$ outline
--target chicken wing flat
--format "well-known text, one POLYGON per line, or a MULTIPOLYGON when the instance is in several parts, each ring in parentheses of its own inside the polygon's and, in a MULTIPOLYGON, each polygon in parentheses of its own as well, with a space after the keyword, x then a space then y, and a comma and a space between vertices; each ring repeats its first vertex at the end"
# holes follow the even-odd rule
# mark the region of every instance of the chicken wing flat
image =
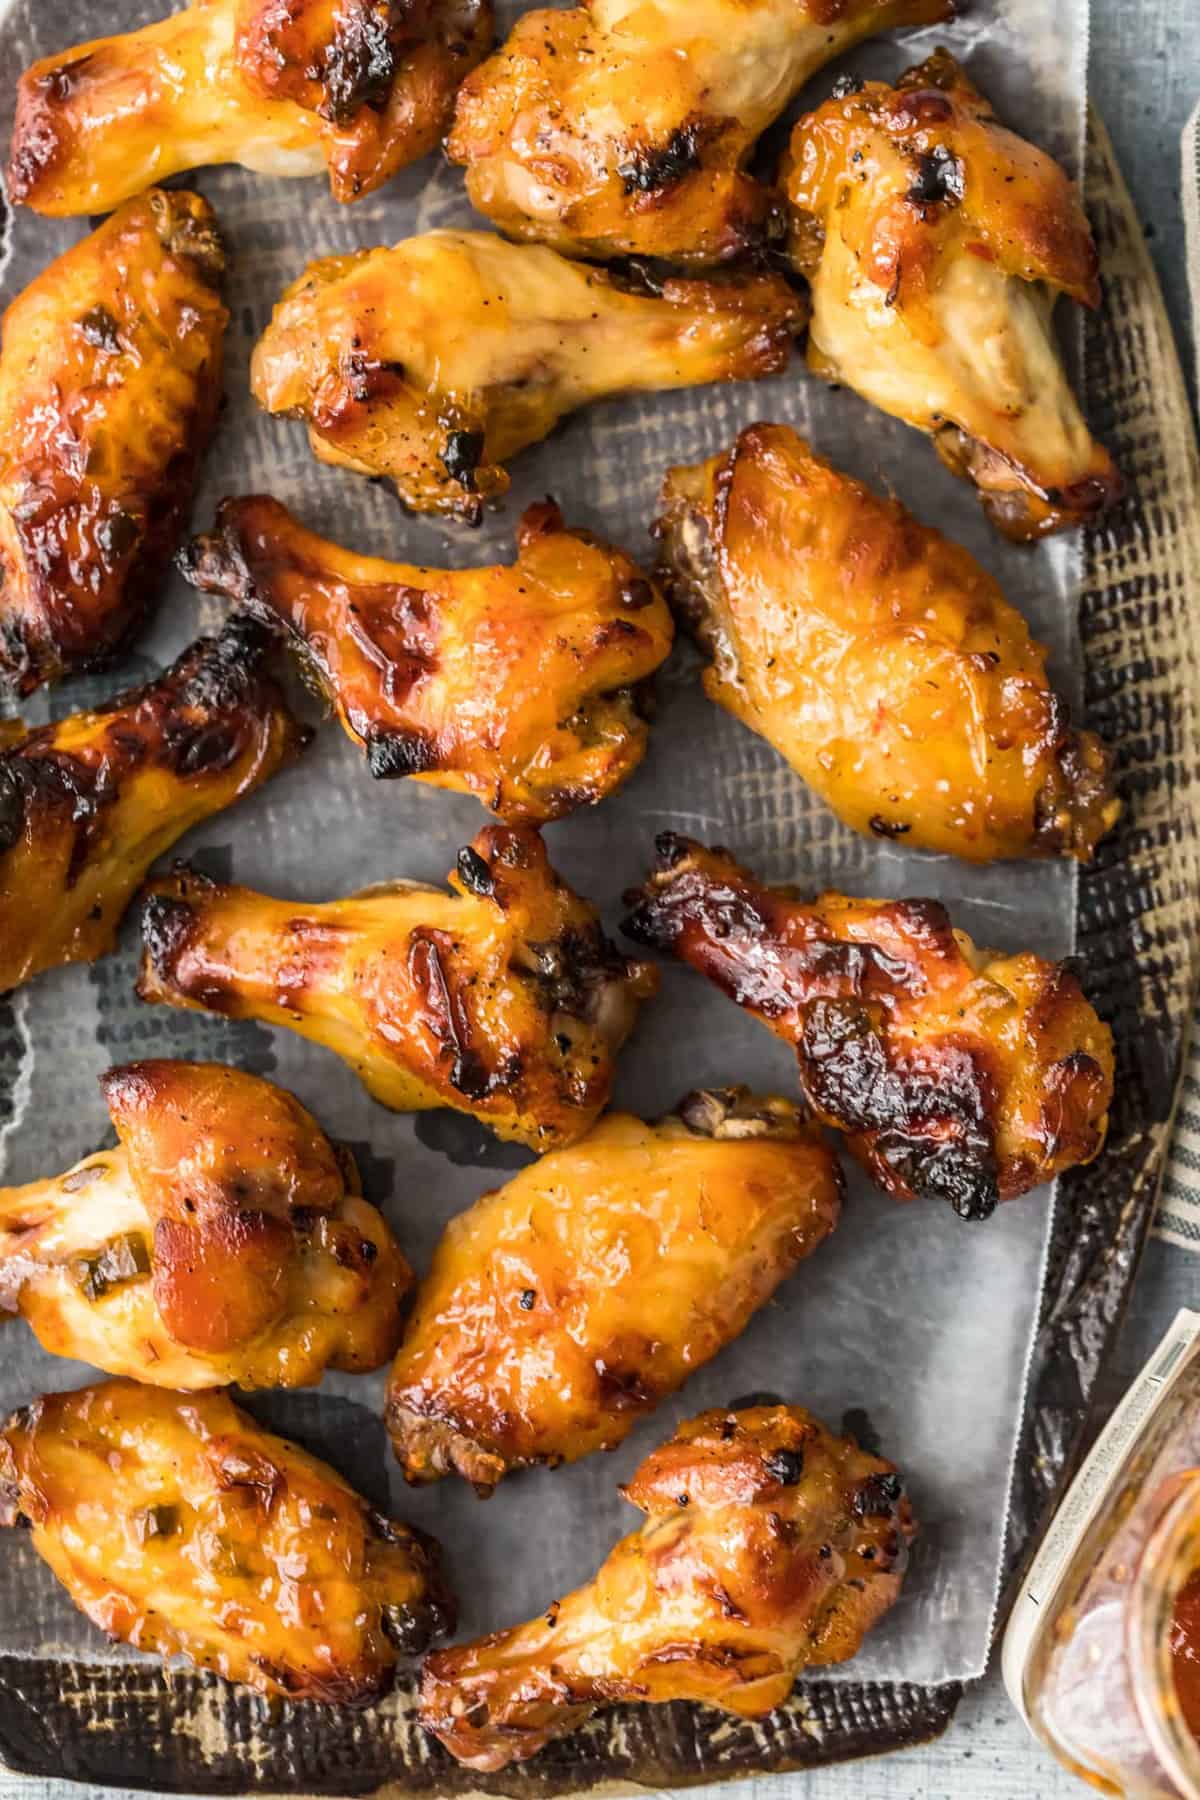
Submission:
POLYGON ((786 425, 754 425, 742 432, 729 452, 668 473, 657 530, 663 544, 664 579, 676 608, 712 660, 703 677, 706 694, 771 742, 844 821, 859 831, 979 862, 1026 855, 1066 854, 1086 862, 1120 813, 1110 782, 1108 753, 1095 734, 1071 729, 1068 705, 1046 681, 1045 652, 993 580, 965 550, 824 462, 786 425))
POLYGON ((623 1495, 647 1515, 646 1524, 617 1544, 592 1582, 553 1602, 537 1620, 426 1657, 421 1688, 420 1720, 462 1764, 489 1773, 532 1756, 551 1740, 581 1727, 600 1705, 700 1700, 744 1717, 761 1716, 784 1702, 800 1669, 846 1661, 898 1596, 916 1524, 895 1465, 831 1434, 802 1408, 779 1404, 729 1412, 709 1411, 681 1425, 672 1440, 643 1461, 623 1495))
POLYGON ((332 1145, 308 1112, 291 1095, 258 1077, 216 1064, 148 1060, 108 1071, 101 1083, 120 1143, 85 1159, 63 1176, 0 1191, 0 1309, 22 1313, 46 1350, 161 1387, 190 1390, 236 1382, 244 1388, 314 1384, 328 1367, 360 1372, 382 1366, 400 1343, 402 1303, 412 1275, 380 1213, 361 1197, 353 1157, 332 1145))
POLYGON ((941 50, 890 87, 877 81, 837 94, 796 126, 783 174, 793 213, 793 257, 813 288, 808 366, 932 436, 943 461, 975 484, 989 518, 1005 534, 1021 541, 1089 520, 1119 497, 1121 480, 1106 450, 1090 436, 1057 353, 1050 315, 1060 292, 1092 308, 1100 302, 1095 248, 1075 188, 1052 159, 1001 126, 953 58, 941 50))
POLYGON ((9 307, 3 319, 0 359, 0 678, 25 694, 44 681, 104 662, 138 626, 186 520, 199 463, 214 429, 220 400, 224 333, 228 316, 218 293, 225 261, 212 210, 197 194, 154 190, 133 201, 49 266, 9 307))
POLYGON ((744 276, 709 282, 670 280, 656 293, 629 292, 605 272, 575 265, 544 246, 516 246, 486 232, 436 231, 384 248, 318 260, 286 291, 254 353, 251 375, 253 394, 268 412, 304 418, 314 454, 325 462, 390 479, 406 506, 479 521, 484 502, 507 491, 506 460, 546 436, 559 419, 586 402, 627 392, 663 390, 771 374, 783 368, 808 311, 802 298, 779 276, 744 276))
POLYGON ((107 705, 13 737, 0 752, 0 993, 48 968, 69 962, 92 961, 113 948, 120 919, 152 862, 189 829, 255 790, 301 751, 309 735, 288 711, 282 693, 261 667, 268 636, 250 620, 232 620, 219 638, 198 640, 156 681, 114 699, 107 705))
POLYGON ((568 255, 600 258, 641 255, 708 266, 740 255, 762 239, 770 194, 744 171, 755 141, 824 63, 870 35, 898 26, 946 20, 954 11, 950 0, 708 0, 700 7, 683 0, 593 0, 593 4, 525 13, 501 48, 460 87, 448 153, 467 168, 467 191, 475 207, 513 237, 547 243, 568 255))
POLYGON ((440 1580, 436 1544, 419 1532, 377 1514, 327 1465, 259 1427, 221 1392, 186 1395, 116 1379, 74 1392, 45 1395, 0 1425, 0 1524, 30 1526, 34 1546, 87 1617, 110 1637, 166 1658, 177 1655, 266 1694, 345 1705, 368 1705, 391 1690, 399 1655, 412 1656, 453 1623, 453 1605, 440 1580))
POLYGON ((936 900, 864 900, 828 893, 806 903, 792 889, 764 887, 728 854, 666 832, 657 839, 658 869, 628 900, 634 907, 625 932, 692 965, 796 1049, 803 1095, 822 1122, 848 1134, 849 1146, 884 1190, 897 1199, 943 1198, 964 1218, 987 1218, 996 1205, 1094 1157, 1102 1146, 1113 1089, 1112 1035, 1085 999, 1074 973, 1029 951, 1010 956, 978 950, 936 900))
POLYGON ((385 1419, 408 1480, 429 1481, 453 1469, 486 1494, 514 1468, 544 1463, 552 1466, 617 1446, 637 1422, 738 1335, 779 1284, 836 1226, 841 1204, 841 1172, 825 1144, 792 1103, 735 1089, 694 1093, 668 1118, 654 1125, 611 1112, 575 1147, 549 1155, 451 1221, 438 1249, 391 1374, 385 1419))
POLYGON ((157 180, 208 164, 233 163, 273 176, 308 176, 327 169, 334 198, 346 203, 374 190, 402 168, 434 149, 450 124, 457 83, 491 46, 491 0, 191 0, 181 11, 129 34, 93 40, 32 64, 19 83, 8 179, 11 197, 51 216, 106 211, 157 180))
POLYGON ((358 555, 306 531, 277 501, 253 497, 223 503, 214 535, 197 540, 185 555, 185 574, 195 586, 226 596, 288 631, 376 777, 411 776, 440 787, 470 792, 509 823, 540 824, 602 799, 622 784, 644 756, 649 731, 640 706, 650 677, 669 652, 674 628, 663 598, 627 555, 566 528, 552 502, 529 507, 518 528, 517 564, 455 571, 421 568, 358 555))
POLYGON ((618 1050, 632 1028, 639 1003, 657 990, 657 970, 622 956, 603 934, 596 912, 554 873, 536 831, 492 826, 460 852, 449 892, 402 880, 340 900, 304 906, 213 881, 184 870, 150 883, 143 915, 145 953, 139 987, 141 998, 289 1027, 342 1055, 378 1101, 398 1111, 448 1107, 477 1116, 497 1134, 543 1151, 575 1141, 587 1131, 608 1100, 618 1050))

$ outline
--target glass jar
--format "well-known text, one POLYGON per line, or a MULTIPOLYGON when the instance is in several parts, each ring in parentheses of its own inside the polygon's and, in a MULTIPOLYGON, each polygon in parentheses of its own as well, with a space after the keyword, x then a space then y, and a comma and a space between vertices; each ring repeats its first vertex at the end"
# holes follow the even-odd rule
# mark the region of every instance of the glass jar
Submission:
POLYGON ((1118 1408, 1068 1491, 1018 1595, 1004 1640, 1003 1671, 1009 1694, 1034 1732, 1068 1768, 1105 1792, 1148 1800, 1200 1800, 1200 1375, 1200 1314, 1183 1310, 1118 1408))

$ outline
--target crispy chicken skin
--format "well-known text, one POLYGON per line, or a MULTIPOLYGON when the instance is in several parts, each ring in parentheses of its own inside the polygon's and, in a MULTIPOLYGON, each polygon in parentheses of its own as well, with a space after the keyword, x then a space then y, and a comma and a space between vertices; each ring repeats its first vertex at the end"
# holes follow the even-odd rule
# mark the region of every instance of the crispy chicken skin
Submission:
POLYGON ((890 87, 879 81, 836 95, 797 124, 782 174, 792 210, 792 257, 813 288, 808 360, 813 372, 851 387, 881 409, 932 435, 941 459, 976 485, 986 512, 1000 530, 1017 541, 1035 538, 1091 519, 1119 496, 1122 482, 1107 452, 1088 432, 1059 359, 1050 320, 1060 292, 1092 308, 1099 303, 1096 250, 1075 189, 1054 160, 1002 127, 949 53, 941 50, 890 87))
POLYGON ((289 713, 281 692, 261 667, 268 636, 252 620, 231 620, 219 638, 197 640, 158 680, 116 698, 107 705, 25 733, 17 729, 0 753, 0 993, 62 963, 94 960, 113 948, 120 919, 152 862, 186 831, 259 787, 300 752, 309 734, 289 713))
POLYGON ((457 84, 491 47, 491 0, 193 0, 181 10, 129 34, 93 40, 31 65, 19 83, 8 179, 10 197, 48 215, 108 211, 155 181, 208 164, 233 163, 273 176, 307 176, 327 169, 334 199, 348 203, 374 190, 405 166, 434 149, 449 126, 457 84))
POLYGON ((844 821, 859 831, 977 862, 1028 855, 1065 854, 1086 862, 1120 813, 1109 779, 1109 755, 1095 734, 1071 729, 1068 706, 1046 681, 1045 652, 993 580, 965 550, 817 457, 789 426, 760 424, 744 429, 729 452, 667 474, 659 523, 664 582, 676 609, 712 660, 703 677, 706 694, 771 742, 844 821))
POLYGON ((315 260, 284 294, 253 356, 250 385, 266 411, 305 419, 313 452, 320 460, 391 480, 406 506, 479 521, 484 503, 508 490, 505 461, 545 436, 564 415, 590 401, 632 391, 654 391, 771 374, 782 369, 808 313, 805 301, 779 276, 745 276, 710 282, 669 280, 655 293, 630 292, 603 271, 573 264, 546 247, 513 245, 488 232, 436 231, 384 248, 315 260))
POLYGON ((898 1596, 916 1524, 895 1465, 829 1432, 803 1408, 779 1404, 696 1416, 640 1465, 623 1496, 647 1515, 645 1524, 616 1545, 595 1578, 526 1624, 427 1656, 421 1685, 420 1720, 462 1764, 487 1773, 533 1756, 549 1741, 579 1728, 598 1707, 620 1702, 702 1701, 744 1717, 759 1717, 785 1702, 800 1669, 846 1661, 898 1596))
POLYGON ((138 626, 186 519, 199 464, 214 428, 219 405, 226 312, 218 293, 225 261, 211 208, 196 194, 153 190, 127 205, 45 269, 6 310, 0 354, 0 679, 26 694, 42 682, 104 662, 138 626))
POLYGON ((214 534, 197 540, 184 555, 184 573, 195 586, 224 595, 287 631, 377 777, 411 776, 440 787, 468 791, 508 823, 540 824, 602 799, 622 784, 644 756, 649 730, 639 706, 650 677, 669 652, 673 631, 667 604, 630 558, 583 533, 569 532, 552 502, 531 506, 517 528, 517 564, 453 571, 394 563, 356 554, 305 530, 277 501, 252 496, 222 504, 214 534))
POLYGON ((143 914, 145 950, 139 989, 142 999, 283 1025, 330 1048, 346 1059, 376 1099, 398 1111, 448 1107, 476 1116, 498 1134, 543 1151, 573 1142, 587 1131, 608 1100, 617 1052, 633 1026, 639 1003, 657 990, 657 970, 622 956, 603 934, 596 912, 554 873, 536 831, 492 825, 460 852, 450 892, 402 880, 324 904, 297 904, 208 880, 184 869, 150 884, 143 914))
POLYGON ((188 1390, 237 1383, 244 1388, 314 1384, 328 1367, 361 1372, 380 1367, 401 1340, 401 1306, 413 1277, 380 1213, 361 1198, 353 1157, 334 1148, 309 1113, 291 1095, 258 1077, 216 1064, 146 1061, 107 1071, 101 1085, 121 1142, 80 1162, 66 1174, 0 1192, 0 1309, 22 1313, 46 1350, 161 1387, 188 1390))
POLYGON ((607 1114, 580 1144, 541 1159, 452 1221, 441 1241, 392 1371, 385 1419, 408 1480, 426 1482, 454 1469, 486 1495, 507 1472, 534 1463, 556 1464, 619 1445, 637 1421, 742 1332, 752 1315, 838 1223, 841 1175, 829 1149, 792 1103, 734 1089, 693 1093, 672 1116, 652 1126, 620 1112, 607 1114))
POLYGON ((268 1695, 346 1705, 369 1705, 392 1689, 398 1657, 415 1655, 453 1622, 453 1604, 439 1579, 437 1546, 422 1533, 377 1514, 327 1465, 261 1428, 219 1391, 190 1395, 116 1379, 73 1392, 45 1395, 0 1425, 0 1524, 31 1527, 33 1545, 87 1617, 109 1636, 165 1658, 177 1655, 268 1695))
POLYGON ((601 258, 644 255, 701 267, 736 257, 761 240, 770 200, 744 168, 756 140, 823 64, 869 35, 898 26, 946 20, 954 10, 948 0, 709 0, 699 8, 690 0, 593 0, 593 4, 525 13, 501 49, 474 71, 459 90, 448 154, 467 168, 467 191, 475 207, 513 237, 543 242, 569 255, 601 258))
POLYGON ((997 1205, 1095 1156, 1102 1145, 1113 1088, 1113 1042, 1068 968, 1027 952, 1009 956, 978 950, 935 900, 869 901, 828 893, 806 902, 791 889, 765 887, 724 852, 667 832, 657 839, 658 867, 641 889, 628 894, 627 934, 689 963, 796 1049, 802 1091, 820 1121, 848 1134, 849 1146, 884 1190, 897 1199, 944 1198, 964 1218, 985 1218, 997 1205))

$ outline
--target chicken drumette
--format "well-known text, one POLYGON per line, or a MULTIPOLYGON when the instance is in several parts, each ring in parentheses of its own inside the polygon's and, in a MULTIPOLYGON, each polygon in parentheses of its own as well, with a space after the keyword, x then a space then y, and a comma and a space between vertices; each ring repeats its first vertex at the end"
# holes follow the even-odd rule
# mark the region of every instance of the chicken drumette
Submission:
POLYGON ((105 661, 137 627, 186 519, 200 459, 211 436, 219 408, 226 311, 218 293, 225 260, 210 206, 196 194, 153 190, 127 205, 43 271, 4 313, 0 376, 0 675, 24 694, 44 681, 105 661))
POLYGON ((604 797, 624 781, 643 757, 649 731, 638 702, 673 641, 670 615, 659 593, 628 557, 584 534, 569 532, 550 502, 529 507, 518 528, 517 564, 457 571, 410 566, 358 555, 306 531, 277 501, 253 497, 223 503, 214 535, 195 541, 185 557, 185 572, 194 585, 240 602, 261 617, 287 628, 376 777, 412 776, 441 787, 469 791, 508 823, 544 823, 604 797))
POLYGON ((667 832, 658 839, 659 869, 626 899, 635 907, 624 928, 637 941, 672 953, 701 972, 795 1048, 804 1095, 821 1121, 848 1134, 850 1147, 884 1189, 896 1198, 944 1197, 963 1218, 986 1218, 997 1205, 1096 1155, 1102 1145, 1113 1088, 1113 1042, 1068 968, 1027 952, 1011 955, 979 951, 935 900, 861 900, 828 893, 806 903, 792 889, 764 887, 729 855, 667 832))
POLYGON ((757 139, 821 66, 856 42, 892 27, 945 20, 954 9, 947 0, 727 0, 592 1, 588 5, 528 12, 518 20, 506 42, 460 88, 448 151, 465 168, 471 202, 510 235, 585 257, 651 256, 691 265, 713 264, 739 255, 762 238, 770 196, 744 169, 757 139))
POLYGON ((391 1690, 399 1657, 415 1655, 453 1622, 454 1607, 439 1578, 437 1547, 430 1538, 375 1512, 327 1465, 259 1427, 223 1393, 182 1394, 115 1379, 74 1392, 45 1395, 0 1425, 0 1525, 30 1527, 35 1548, 89 1619, 108 1636, 167 1658, 177 1655, 268 1695, 346 1705, 369 1705, 391 1690))
POLYGON ((1037 537, 1092 518, 1120 494, 1121 480, 1106 450, 1089 435, 1059 358, 1050 320, 1060 292, 1092 308, 1100 301, 1096 252, 1076 191, 1061 168, 1048 156, 1002 127, 949 53, 941 51, 890 87, 880 82, 848 85, 797 125, 783 173, 792 212, 793 257, 813 289, 808 366, 931 435, 944 462, 975 483, 990 519, 1017 540, 1037 537))
POLYGON ((653 1126, 624 1114, 610 1113, 577 1145, 544 1158, 452 1220, 438 1249, 392 1371, 386 1416, 396 1453, 411 1481, 431 1480, 453 1468, 485 1494, 510 1470, 536 1463, 556 1464, 619 1445, 637 1421, 734 1339, 780 1283, 834 1229, 841 1205, 841 1180, 835 1159, 794 1105, 738 1089, 693 1093, 672 1116, 653 1126))
POLYGON ((449 126, 457 84, 488 50, 492 39, 491 0, 191 0, 181 11, 131 33, 89 41, 31 65, 19 83, 8 179, 11 197, 46 215, 107 211, 154 181, 203 165, 232 162, 277 177, 328 173, 335 199, 353 202, 435 147, 449 126))
POLYGON ((706 282, 670 280, 654 293, 628 291, 609 273, 576 265, 543 246, 516 246, 485 232, 434 231, 386 248, 318 260, 286 291, 254 353, 251 376, 254 395, 268 412, 304 418, 318 459, 391 480, 408 507, 478 520, 485 500, 505 493, 510 482, 503 463, 544 437, 563 416, 590 401, 631 391, 652 391, 769 374, 782 369, 808 309, 781 277, 744 275, 706 282))
POLYGON ((420 1719, 461 1763, 487 1773, 532 1756, 551 1740, 582 1726, 598 1707, 620 1702, 702 1701, 741 1716, 758 1717, 784 1703, 800 1669, 846 1661, 898 1596, 916 1522, 894 1465, 829 1432, 802 1408, 780 1404, 729 1412, 711 1411, 682 1424, 671 1441, 644 1460, 623 1495, 647 1515, 646 1524, 616 1545, 593 1581, 551 1604, 536 1620, 427 1657, 421 1686, 420 1719))
POLYGON ((977 861, 1036 854, 1066 854, 1085 862, 1121 810, 1110 785, 1108 753, 1094 733, 1072 729, 1067 704, 1046 681, 1045 650, 970 553, 816 457, 789 426, 755 424, 742 432, 729 453, 668 472, 658 527, 669 596, 712 661, 704 673, 705 692, 770 741, 846 822, 861 832, 977 861))
POLYGON ((120 1143, 89 1157, 62 1176, 0 1191, 0 1308, 22 1313, 46 1350, 158 1386, 173 1388, 296 1386, 319 1382, 325 1367, 367 1371, 383 1364, 399 1344, 402 1303, 412 1275, 380 1213, 361 1198, 353 1157, 332 1145, 308 1112, 291 1095, 258 1077, 216 1064, 148 1060, 108 1071, 101 1083, 120 1143))
POLYGON ((150 885, 142 919, 146 947, 139 989, 141 998, 283 1025, 334 1050, 349 1063, 375 1098, 398 1111, 447 1106, 475 1115, 499 1135, 545 1151, 584 1134, 608 1100, 617 1052, 634 1023, 639 1003, 657 990, 657 970, 623 957, 605 937, 594 909, 555 875, 536 831, 489 826, 461 853, 450 879, 454 893, 402 880, 321 905, 283 901, 181 870, 150 885))
POLYGON ((120 919, 152 862, 190 828, 254 790, 298 754, 308 737, 261 666, 270 639, 261 626, 232 619, 219 638, 198 640, 156 682, 118 697, 106 706, 22 734, 18 726, 0 753, 0 992, 58 964, 92 960, 112 949, 120 919))

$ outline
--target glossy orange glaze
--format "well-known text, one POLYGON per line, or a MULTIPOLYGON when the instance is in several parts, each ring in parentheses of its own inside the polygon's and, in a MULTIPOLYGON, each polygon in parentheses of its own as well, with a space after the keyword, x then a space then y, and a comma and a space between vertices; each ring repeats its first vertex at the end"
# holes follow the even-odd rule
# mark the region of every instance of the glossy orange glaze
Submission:
POLYGON ((492 826, 460 853, 451 893, 401 881, 321 905, 282 901, 182 871, 150 883, 142 921, 146 946, 139 986, 141 998, 284 1025, 340 1053, 378 1100, 401 1111, 446 1106, 476 1115, 500 1135, 544 1151, 582 1136, 609 1098, 617 1051, 632 1027, 639 1003, 657 990, 657 970, 621 956, 603 934, 596 912, 554 873, 536 831, 492 826))
POLYGON ((330 1467, 260 1428, 223 1393, 184 1395, 127 1381, 111 1381, 70 1393, 44 1396, 0 1425, 0 1525, 29 1525, 34 1545, 83 1612, 108 1636, 165 1657, 182 1654, 198 1665, 267 1694, 344 1705, 368 1705, 391 1690, 400 1654, 413 1655, 453 1622, 453 1605, 440 1581, 434 1542, 374 1512, 330 1467))
POLYGON ((488 232, 433 231, 394 246, 315 261, 283 295, 252 359, 251 386, 266 411, 304 418, 318 459, 392 481, 407 506, 478 520, 484 502, 508 490, 507 459, 546 436, 561 417, 591 401, 627 392, 669 389, 764 375, 782 370, 808 313, 804 301, 780 276, 741 275, 713 282, 669 280, 654 294, 630 292, 606 272, 579 266, 543 247, 513 245, 488 232))
POLYGON ((196 194, 153 190, 130 203, 50 265, 12 302, 4 316, 0 372, 0 679, 27 693, 42 682, 104 661, 140 623, 190 508, 199 463, 214 428, 221 396, 223 339, 228 316, 218 293, 225 260, 211 207, 196 194))
POLYGON ((1200 1739, 1200 1571, 1193 1573, 1182 1586, 1176 1598, 1172 1617, 1170 1643, 1175 1691, 1187 1728, 1200 1739))
POLYGON ((120 919, 151 863, 187 830, 253 791, 298 754, 308 737, 261 666, 266 637, 258 625, 233 621, 219 639, 199 639, 157 681, 118 697, 100 710, 69 715, 51 725, 13 736, 0 751, 0 992, 60 963, 92 960, 112 949, 120 919))
POLYGON ((647 1515, 646 1524, 616 1545, 592 1582, 548 1606, 536 1620, 427 1657, 419 1700, 421 1721, 461 1763, 492 1772, 536 1754, 547 1742, 580 1727, 600 1705, 696 1699, 748 1718, 763 1715, 785 1701, 800 1669, 844 1661, 858 1652, 864 1635, 897 1598, 916 1525, 895 1466, 830 1433, 802 1408, 775 1405, 736 1412, 710 1411, 682 1424, 671 1441, 643 1461, 623 1495, 647 1515))
POLYGON ((772 197, 743 168, 758 138, 820 67, 855 43, 879 31, 949 18, 953 0, 698 0, 664 0, 638 6, 629 0, 592 0, 588 5, 528 12, 518 19, 506 43, 460 87, 448 152, 467 168, 467 190, 473 204, 512 237, 548 244, 566 254, 600 258, 643 254, 697 267, 738 256, 761 239, 772 197))
POLYGON ((635 906, 625 932, 692 965, 795 1048, 804 1096, 822 1121, 848 1134, 850 1147, 884 1189, 898 1199, 944 1197, 963 1217, 986 1218, 998 1200, 1011 1198, 1096 1155, 1104 1141, 1114 1070, 1111 1034, 1085 999, 1074 974, 1029 952, 1008 956, 978 950, 935 900, 862 900, 831 893, 803 902, 792 889, 766 887, 723 852, 667 832, 658 839, 659 868, 626 899, 635 906))
POLYGON ((743 1331, 751 1316, 833 1228, 840 1212, 842 1179, 830 1151, 789 1101, 756 1098, 742 1089, 691 1094, 676 1113, 652 1126, 622 1113, 609 1113, 575 1147, 545 1157, 454 1219, 443 1236, 392 1370, 386 1416, 396 1453, 410 1481, 431 1480, 453 1469, 486 1493, 509 1471, 533 1463, 559 1464, 620 1443, 637 1422, 743 1331))
POLYGON ((753 425, 741 433, 729 453, 668 472, 658 527, 668 594, 712 660, 703 677, 706 693, 771 742, 847 823, 862 832, 977 862, 1035 854, 1068 854, 1086 862, 1121 811, 1110 784, 1108 753, 1094 733, 1072 730, 1066 702, 1048 685, 1044 650, 994 581, 965 550, 823 461, 788 426, 753 425))
POLYGON ((1037 537, 1090 518, 1120 495, 1121 482, 1109 455, 1088 433, 1058 357, 1049 315, 1059 292, 1094 307, 1099 297, 1096 251, 1075 188, 1051 158, 998 124, 985 101, 947 51, 941 51, 891 86, 875 81, 830 99, 796 125, 782 175, 792 210, 792 256, 813 287, 808 361, 814 372, 851 386, 875 404, 934 436, 943 460, 975 482, 992 521, 1015 538, 1037 537))
POLYGON ((406 776, 473 794, 510 823, 544 823, 614 792, 642 760, 649 730, 638 708, 639 691, 669 652, 674 631, 664 600, 630 558, 585 534, 568 532, 551 502, 530 507, 519 524, 517 564, 462 570, 420 568, 355 554, 307 531, 277 501, 256 497, 223 502, 214 534, 196 541, 185 555, 188 579, 288 628, 352 739, 364 748, 373 775, 406 776))

